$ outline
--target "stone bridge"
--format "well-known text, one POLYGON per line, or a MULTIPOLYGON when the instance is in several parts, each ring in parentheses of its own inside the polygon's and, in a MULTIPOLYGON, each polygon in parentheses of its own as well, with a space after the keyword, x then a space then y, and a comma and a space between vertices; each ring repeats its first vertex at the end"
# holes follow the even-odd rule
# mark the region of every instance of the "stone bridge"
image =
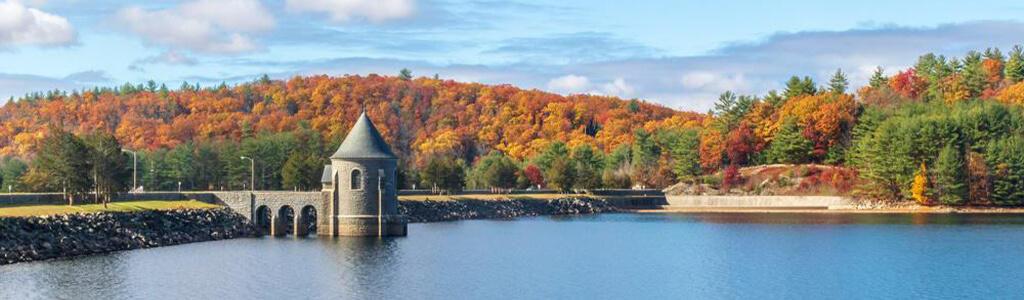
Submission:
POLYGON ((273 236, 281 236, 285 235, 304 236, 311 234, 329 235, 326 231, 329 227, 326 215, 328 211, 326 194, 321 192, 289 192, 257 191, 255 192, 213 192, 206 194, 193 194, 197 200, 225 205, 250 219, 263 233, 273 236))

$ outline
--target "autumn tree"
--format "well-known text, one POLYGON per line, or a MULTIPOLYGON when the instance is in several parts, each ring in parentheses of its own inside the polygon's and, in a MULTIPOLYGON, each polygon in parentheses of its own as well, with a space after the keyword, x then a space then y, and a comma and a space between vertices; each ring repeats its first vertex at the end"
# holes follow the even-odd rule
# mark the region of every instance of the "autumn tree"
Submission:
POLYGON ((531 185, 537 187, 543 187, 545 184, 545 179, 543 173, 541 169, 534 165, 529 165, 523 171, 524 175, 528 180, 531 185))
POLYGON ((1006 88, 999 93, 996 97, 996 99, 1004 103, 1008 104, 1012 104, 1020 106, 1024 106, 1024 82, 1018 82, 1006 88))
POLYGON ((719 130, 711 128, 706 128, 701 132, 700 149, 700 158, 701 166, 706 173, 720 168, 723 157, 724 149, 724 143, 722 134, 719 130))
POLYGON ((726 169, 723 175, 722 185, 722 189, 727 191, 732 188, 742 183, 743 179, 741 173, 739 172, 739 168, 737 164, 731 163, 726 169))
POLYGON ((925 205, 933 205, 932 185, 927 168, 923 162, 922 162, 912 182, 910 190, 911 198, 915 200, 920 204, 925 205))
POLYGON ((890 78, 889 83, 889 87, 903 97, 909 99, 918 99, 925 91, 927 87, 927 82, 922 78, 918 76, 915 69, 911 68, 896 75, 890 78))
POLYGON ((980 205, 991 205, 990 193, 991 185, 989 171, 984 161, 984 155, 972 152, 966 157, 967 168, 966 172, 968 188, 968 198, 971 204, 980 205))

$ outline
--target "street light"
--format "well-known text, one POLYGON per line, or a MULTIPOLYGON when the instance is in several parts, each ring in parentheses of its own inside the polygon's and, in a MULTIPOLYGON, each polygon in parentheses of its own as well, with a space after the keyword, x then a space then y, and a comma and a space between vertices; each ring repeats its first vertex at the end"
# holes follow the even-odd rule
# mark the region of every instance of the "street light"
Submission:
POLYGON ((133 158, 133 180, 132 193, 135 193, 137 190, 137 152, 129 150, 122 149, 122 152, 127 152, 132 154, 133 158))
POLYGON ((250 177, 250 189, 251 191, 255 191, 254 180, 254 159, 248 157, 242 156, 241 155, 241 159, 245 160, 249 160, 251 164, 250 177))

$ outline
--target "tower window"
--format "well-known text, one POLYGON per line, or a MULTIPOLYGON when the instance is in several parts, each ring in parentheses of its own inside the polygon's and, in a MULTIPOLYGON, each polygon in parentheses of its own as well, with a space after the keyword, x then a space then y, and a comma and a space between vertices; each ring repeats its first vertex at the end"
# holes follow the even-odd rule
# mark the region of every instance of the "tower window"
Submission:
POLYGON ((358 169, 353 169, 351 175, 351 189, 354 190, 358 190, 362 189, 362 174, 360 170, 358 169))

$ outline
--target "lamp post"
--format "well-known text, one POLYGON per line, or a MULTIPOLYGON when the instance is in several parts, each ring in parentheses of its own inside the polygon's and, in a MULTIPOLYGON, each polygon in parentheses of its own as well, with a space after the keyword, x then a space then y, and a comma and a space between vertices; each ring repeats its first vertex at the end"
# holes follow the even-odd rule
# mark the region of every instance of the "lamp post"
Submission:
POLYGON ((132 154, 133 158, 133 175, 132 173, 133 180, 132 193, 135 193, 137 190, 137 152, 129 150, 122 149, 122 152, 127 152, 132 154))
POLYGON ((248 157, 242 156, 241 155, 241 159, 250 161, 250 168, 251 166, 250 173, 250 189, 251 191, 255 191, 254 180, 254 159, 248 157))

